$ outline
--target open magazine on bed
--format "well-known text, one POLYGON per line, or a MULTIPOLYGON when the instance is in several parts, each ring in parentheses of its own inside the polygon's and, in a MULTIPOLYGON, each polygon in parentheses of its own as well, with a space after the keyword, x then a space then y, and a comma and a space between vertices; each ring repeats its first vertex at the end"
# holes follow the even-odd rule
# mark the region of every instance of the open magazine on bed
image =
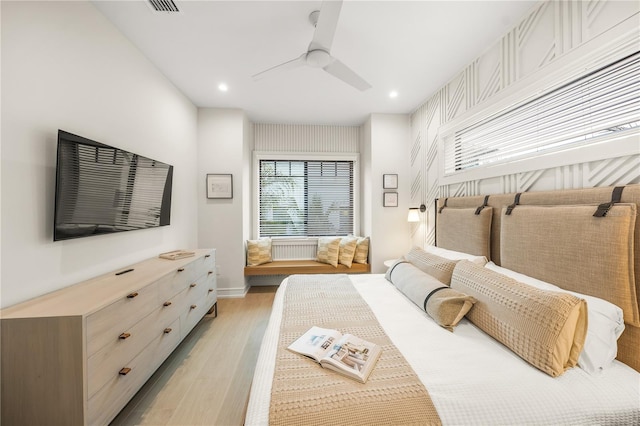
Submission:
POLYGON ((287 349, 311 358, 323 367, 328 368, 360 382, 365 383, 381 353, 380 346, 350 334, 343 334, 336 330, 314 326, 291 344, 287 349))

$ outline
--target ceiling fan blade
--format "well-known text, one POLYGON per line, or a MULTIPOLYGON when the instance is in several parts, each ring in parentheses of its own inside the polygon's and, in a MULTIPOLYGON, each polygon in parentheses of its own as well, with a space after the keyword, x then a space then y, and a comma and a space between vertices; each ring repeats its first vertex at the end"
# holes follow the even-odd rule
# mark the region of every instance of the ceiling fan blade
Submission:
POLYGON ((342 0, 339 1, 327 0, 322 3, 313 38, 309 46, 309 51, 319 49, 325 50, 329 52, 331 48, 337 25, 342 5, 342 0))
POLYGON ((335 58, 334 57, 332 62, 323 68, 324 70, 348 84, 352 86, 361 91, 364 91, 372 87, 371 85, 343 63, 335 58))
POLYGON ((267 69, 256 74, 252 76, 253 80, 258 80, 273 73, 274 73, 290 69, 296 68, 305 64, 306 53, 301 54, 303 55, 291 60, 267 69))

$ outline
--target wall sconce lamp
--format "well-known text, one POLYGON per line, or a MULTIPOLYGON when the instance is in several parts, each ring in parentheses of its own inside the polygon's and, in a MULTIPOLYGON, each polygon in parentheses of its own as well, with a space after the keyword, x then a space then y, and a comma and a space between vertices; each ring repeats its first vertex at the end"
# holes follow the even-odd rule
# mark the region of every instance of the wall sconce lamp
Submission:
POLYGON ((419 222, 420 220, 420 213, 424 213, 426 210, 426 205, 422 204, 417 208, 411 208, 409 209, 408 218, 408 222, 419 222))

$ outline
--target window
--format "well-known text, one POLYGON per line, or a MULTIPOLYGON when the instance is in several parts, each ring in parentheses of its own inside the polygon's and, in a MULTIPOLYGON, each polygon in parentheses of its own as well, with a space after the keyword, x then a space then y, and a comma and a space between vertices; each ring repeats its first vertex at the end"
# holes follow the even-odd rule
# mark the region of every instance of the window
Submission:
POLYGON ((640 130, 640 53, 637 52, 625 58, 603 67, 545 94, 511 109, 493 115, 454 132, 445 139, 444 170, 445 176, 478 167, 504 163, 564 149, 595 144, 619 135, 637 135, 640 130))
POLYGON ((299 160, 291 160, 259 159, 258 163, 259 171, 259 235, 263 237, 268 236, 323 236, 346 235, 354 232, 354 171, 355 161, 299 160))

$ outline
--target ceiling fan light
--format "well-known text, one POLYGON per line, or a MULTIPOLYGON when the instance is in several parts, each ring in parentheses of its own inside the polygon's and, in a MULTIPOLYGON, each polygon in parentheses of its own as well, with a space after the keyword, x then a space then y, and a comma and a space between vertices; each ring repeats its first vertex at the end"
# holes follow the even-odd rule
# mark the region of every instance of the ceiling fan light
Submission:
POLYGON ((306 60, 307 64, 313 67, 322 68, 328 65, 331 61, 331 57, 328 52, 323 50, 317 49, 316 50, 312 50, 308 52, 306 56, 306 60))

